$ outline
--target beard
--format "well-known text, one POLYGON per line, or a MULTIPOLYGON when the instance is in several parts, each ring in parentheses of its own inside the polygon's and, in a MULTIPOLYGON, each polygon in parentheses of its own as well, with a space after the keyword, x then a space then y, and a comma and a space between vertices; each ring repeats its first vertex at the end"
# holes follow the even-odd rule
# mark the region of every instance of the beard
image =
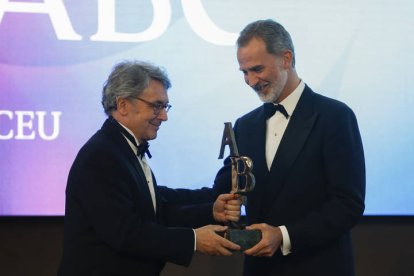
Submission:
POLYGON ((287 82, 288 77, 288 73, 287 70, 281 70, 280 72, 279 79, 275 81, 268 84, 258 84, 253 87, 253 88, 259 97, 262 102, 267 103, 276 103, 279 98, 280 97, 287 82), (270 90, 267 94, 265 91, 267 87, 270 90))

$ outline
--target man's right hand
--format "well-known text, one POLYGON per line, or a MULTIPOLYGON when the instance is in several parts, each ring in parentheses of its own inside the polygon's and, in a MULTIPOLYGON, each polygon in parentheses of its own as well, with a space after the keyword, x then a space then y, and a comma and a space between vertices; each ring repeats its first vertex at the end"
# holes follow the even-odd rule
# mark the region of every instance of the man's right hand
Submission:
POLYGON ((223 232, 228 228, 226 226, 214 225, 208 225, 203 227, 195 229, 196 235, 196 251, 208 255, 216 255, 229 256, 233 253, 229 250, 240 250, 240 246, 231 242, 216 233, 223 232))

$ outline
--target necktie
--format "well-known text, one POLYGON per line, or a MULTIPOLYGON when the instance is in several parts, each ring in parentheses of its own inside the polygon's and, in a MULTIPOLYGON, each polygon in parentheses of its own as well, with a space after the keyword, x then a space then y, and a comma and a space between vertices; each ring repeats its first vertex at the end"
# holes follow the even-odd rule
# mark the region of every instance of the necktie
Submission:
POLYGON ((112 122, 117 126, 120 131, 131 143, 137 147, 137 156, 141 158, 146 154, 150 159, 152 156, 149 151, 149 143, 146 141, 143 142, 138 145, 137 144, 135 138, 123 127, 112 117, 111 118, 111 122, 112 122))
POLYGON ((264 104, 264 109, 266 120, 273 116, 276 112, 277 111, 281 112, 285 117, 287 120, 289 117, 289 115, 283 105, 279 104, 267 103, 264 104))

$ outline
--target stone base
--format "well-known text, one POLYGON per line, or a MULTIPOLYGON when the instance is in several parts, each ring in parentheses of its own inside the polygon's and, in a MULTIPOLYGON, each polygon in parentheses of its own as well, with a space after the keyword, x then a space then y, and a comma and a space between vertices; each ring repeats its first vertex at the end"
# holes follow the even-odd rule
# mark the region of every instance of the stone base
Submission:
POLYGON ((241 247, 240 251, 243 251, 252 247, 258 243, 261 239, 262 237, 261 232, 260 230, 256 230, 234 229, 228 229, 225 234, 224 237, 232 242, 237 244, 241 247))

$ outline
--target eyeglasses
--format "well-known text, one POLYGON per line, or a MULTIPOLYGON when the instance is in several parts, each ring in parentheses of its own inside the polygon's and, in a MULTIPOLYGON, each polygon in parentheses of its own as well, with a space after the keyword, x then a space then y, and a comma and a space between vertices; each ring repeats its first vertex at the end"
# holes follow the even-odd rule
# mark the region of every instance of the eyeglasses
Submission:
POLYGON ((154 114, 155 115, 159 115, 161 111, 162 110, 163 110, 167 113, 170 109, 172 106, 168 103, 154 103, 150 102, 138 97, 134 97, 134 98, 143 102, 147 104, 148 106, 153 108, 154 114))

